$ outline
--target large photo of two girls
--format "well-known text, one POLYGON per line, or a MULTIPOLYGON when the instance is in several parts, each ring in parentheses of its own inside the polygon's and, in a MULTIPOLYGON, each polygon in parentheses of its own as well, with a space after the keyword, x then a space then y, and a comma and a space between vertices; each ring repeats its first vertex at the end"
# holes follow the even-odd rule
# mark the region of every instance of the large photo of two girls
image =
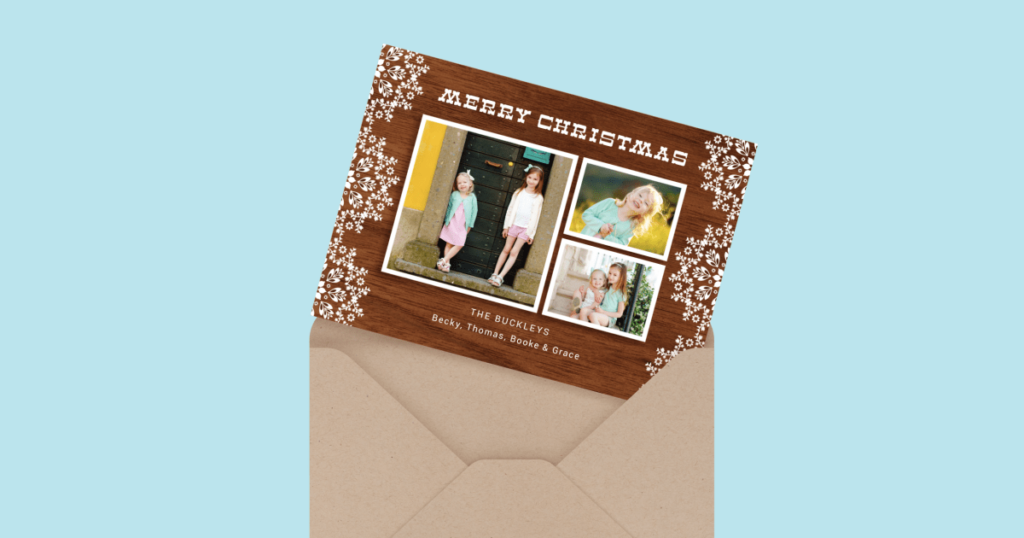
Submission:
POLYGON ((425 116, 420 127, 411 168, 404 187, 398 216, 390 237, 384 272, 533 312, 537 312, 567 197, 568 187, 577 168, 578 156, 443 120, 425 116))

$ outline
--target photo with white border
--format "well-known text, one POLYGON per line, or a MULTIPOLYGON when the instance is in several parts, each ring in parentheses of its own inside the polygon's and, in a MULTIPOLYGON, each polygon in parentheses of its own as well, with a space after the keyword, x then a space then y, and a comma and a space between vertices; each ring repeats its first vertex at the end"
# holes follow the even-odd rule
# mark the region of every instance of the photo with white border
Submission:
POLYGON ((432 286, 537 313, 547 275, 571 182, 579 159, 575 155, 426 115, 422 119, 385 256, 383 272, 432 286))
POLYGON ((675 232, 687 185, 585 158, 576 185, 569 219, 565 228, 565 235, 601 243, 603 247, 620 249, 666 261, 675 232), (625 220, 620 220, 625 213, 625 220))
POLYGON ((542 315, 645 342, 655 310, 657 297, 666 268, 662 265, 642 260, 617 252, 570 240, 563 240, 554 268, 542 315), (602 325, 611 319, 611 327, 602 325), (613 317, 609 313, 621 314, 613 317))

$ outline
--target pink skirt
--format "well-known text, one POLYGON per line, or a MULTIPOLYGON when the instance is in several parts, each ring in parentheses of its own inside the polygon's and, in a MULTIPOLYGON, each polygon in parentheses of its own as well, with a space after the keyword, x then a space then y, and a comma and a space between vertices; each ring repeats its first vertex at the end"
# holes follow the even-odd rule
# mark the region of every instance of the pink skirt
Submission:
POLYGON ((464 246, 466 241, 467 233, 464 211, 464 204, 460 204, 448 225, 444 226, 440 234, 440 238, 449 244, 457 246, 464 246))

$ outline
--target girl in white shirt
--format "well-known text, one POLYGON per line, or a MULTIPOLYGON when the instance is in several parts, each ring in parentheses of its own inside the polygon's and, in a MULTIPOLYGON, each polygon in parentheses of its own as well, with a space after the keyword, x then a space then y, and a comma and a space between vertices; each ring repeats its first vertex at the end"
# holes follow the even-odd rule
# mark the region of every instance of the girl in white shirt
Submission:
POLYGON ((511 269, 523 244, 532 244, 540 217, 543 201, 542 192, 545 174, 541 168, 528 165, 524 185, 515 191, 506 214, 502 236, 506 238, 506 243, 498 259, 495 269, 488 282, 497 287, 502 285, 504 277, 511 269))

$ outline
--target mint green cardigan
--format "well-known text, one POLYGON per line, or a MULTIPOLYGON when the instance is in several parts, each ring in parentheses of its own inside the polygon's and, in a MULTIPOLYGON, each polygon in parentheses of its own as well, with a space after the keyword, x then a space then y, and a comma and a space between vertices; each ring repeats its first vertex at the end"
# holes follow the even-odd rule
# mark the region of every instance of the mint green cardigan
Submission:
POLYGON ((444 225, 448 225, 457 210, 459 205, 465 203, 464 213, 467 231, 475 225, 475 221, 477 214, 477 200, 474 194, 470 193, 465 199, 462 198, 461 193, 457 191, 453 191, 450 197, 444 225))
POLYGON ((614 198, 608 198, 595 204, 583 212, 582 216, 585 226, 580 233, 586 236, 593 236, 598 233, 603 224, 611 224, 613 228, 611 233, 602 239, 622 245, 628 245, 633 236, 634 225, 630 220, 618 221, 618 208, 614 198))

